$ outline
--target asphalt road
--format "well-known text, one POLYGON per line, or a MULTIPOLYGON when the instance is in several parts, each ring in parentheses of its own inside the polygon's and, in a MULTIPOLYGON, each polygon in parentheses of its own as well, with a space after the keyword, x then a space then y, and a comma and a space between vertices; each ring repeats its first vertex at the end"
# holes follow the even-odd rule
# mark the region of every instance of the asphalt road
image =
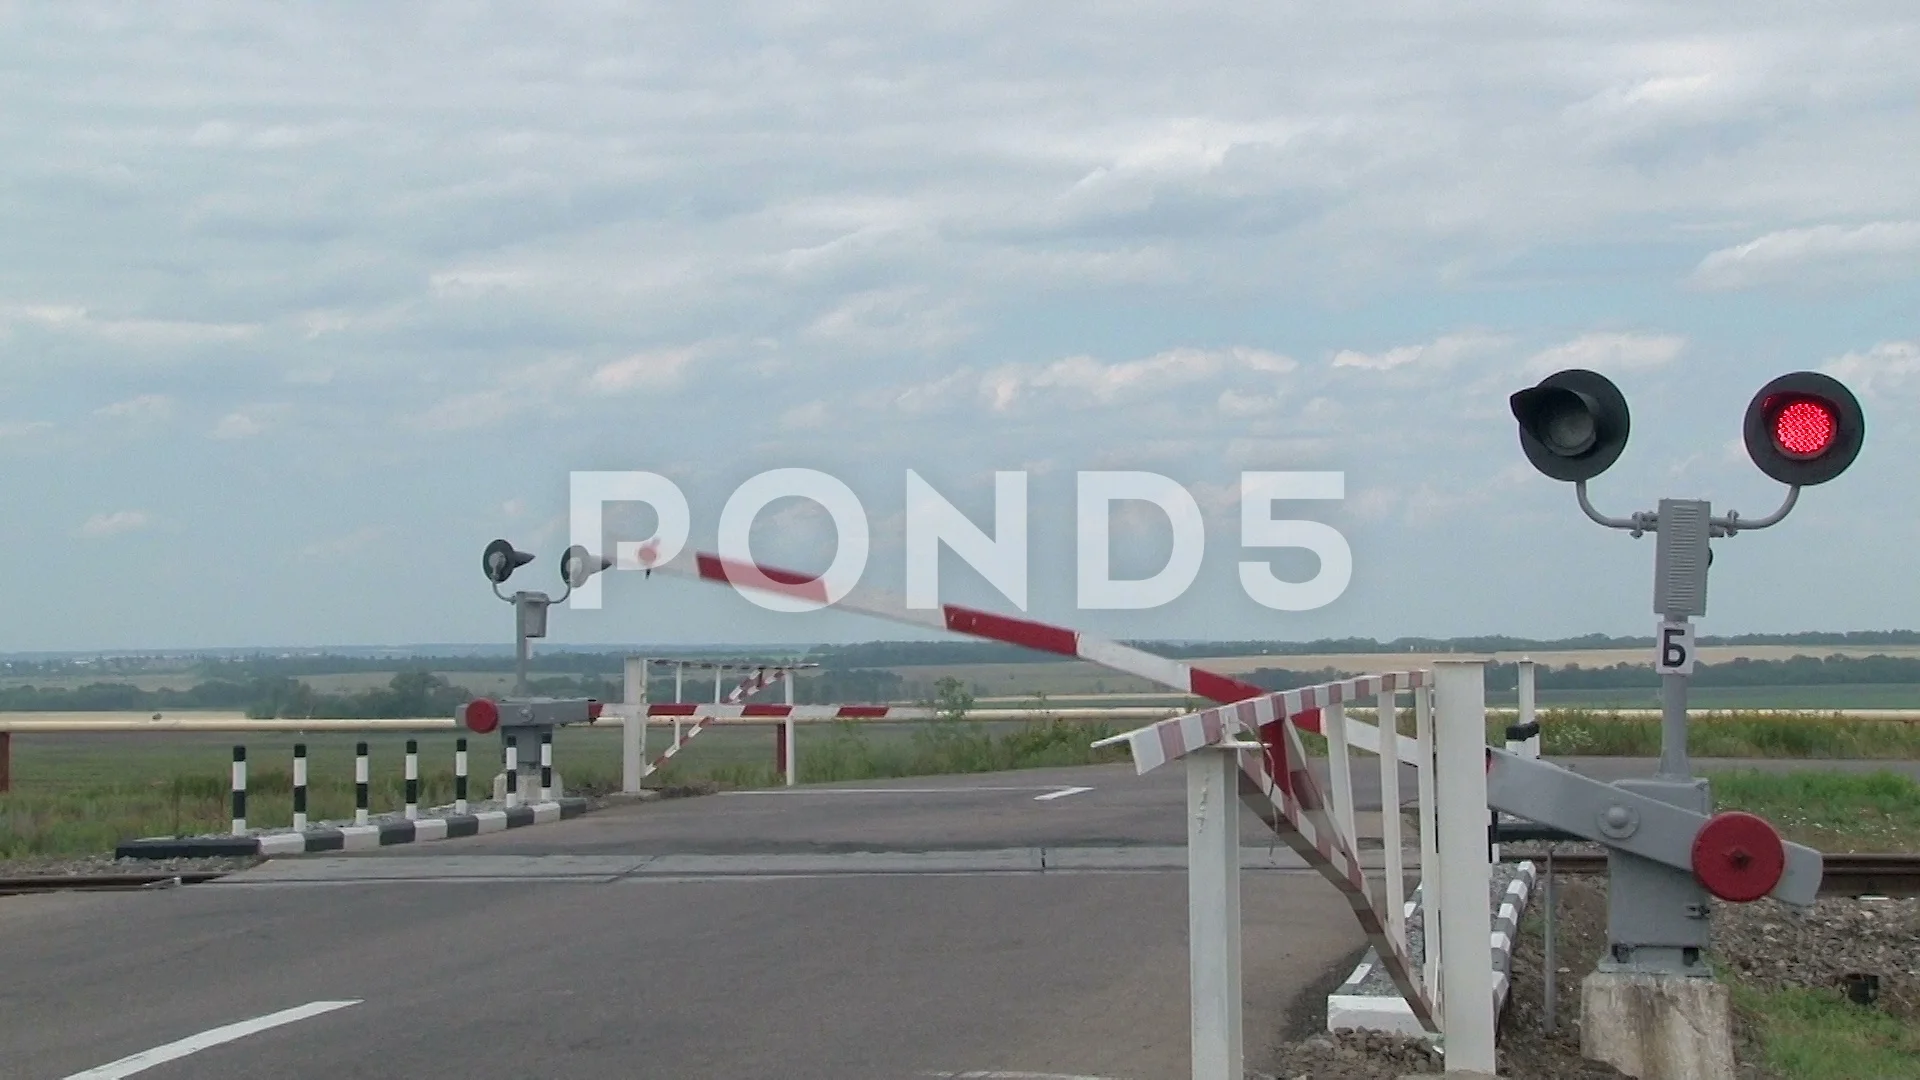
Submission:
MULTIPOLYGON (((1140 779, 1125 767, 854 785, 868 790, 704 797, 617 807, 563 823, 358 856, 279 861, 223 882, 144 894, 0 898, 0 1019, 0 1077, 66 1080, 107 1063, 229 1025, 315 1002, 357 1002, 242 1036, 139 1071, 141 1080, 392 1077, 899 1078, 994 1072, 1142 1080, 1185 1077, 1188 1067, 1186 884, 1179 862, 1185 800, 1177 769, 1140 779), (884 874, 854 850, 909 852, 884 874), (1044 872, 1027 857, 1039 846, 1053 854, 1044 872)), ((1242 896, 1249 1067, 1276 1041, 1322 1024, 1325 991, 1348 972, 1365 942, 1340 897, 1321 877, 1252 848, 1242 896)))
MULTIPOLYGON (((184 1080, 521 1077, 810 1078, 849 1080, 952 1076, 1153 1080, 1186 1076, 1188 1048, 1184 789, 1179 768, 1138 777, 1124 766, 839 785, 625 805, 552 825, 358 855, 284 860, 211 884, 148 893, 0 898, 0 1076, 8 1080, 184 1080), (221 1029, 316 1003, 310 1014, 224 1036, 221 1029), (170 1045, 175 1053, 107 1070, 101 1066, 170 1045)), ((1324 993, 1349 972, 1365 942, 1337 892, 1247 820, 1243 909, 1248 1066, 1261 1070, 1274 1043, 1324 1024, 1324 993)), ((1603 779, 1652 773, 1654 762, 1588 759, 1567 762, 1603 779)), ((1378 806, 1377 772, 1362 767, 1354 782, 1361 806, 1378 806)))
MULTIPOLYGON (((1186 841, 1186 789, 1183 769, 1175 766, 1136 776, 1130 764, 1063 769, 1037 769, 982 776, 943 776, 881 782, 861 781, 667 800, 648 805, 640 812, 607 810, 549 829, 502 832, 474 839, 467 850, 527 854, 921 851, 1080 846, 1184 845, 1186 841)), ((1363 833, 1377 816, 1380 784, 1376 769, 1367 768, 1354 778, 1356 815, 1363 833)), ((1269 845, 1274 835, 1248 813, 1242 820, 1243 844, 1269 845)), ((1413 770, 1404 769, 1403 805, 1416 805, 1413 770)), ((408 857, 393 847, 379 857, 408 857)))

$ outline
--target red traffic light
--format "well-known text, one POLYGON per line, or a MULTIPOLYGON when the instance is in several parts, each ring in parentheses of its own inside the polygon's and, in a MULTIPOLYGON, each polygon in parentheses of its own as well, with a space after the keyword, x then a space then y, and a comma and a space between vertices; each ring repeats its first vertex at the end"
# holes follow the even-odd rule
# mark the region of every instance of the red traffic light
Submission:
POLYGON ((1814 372, 1795 372, 1772 380, 1755 395, 1746 412, 1744 438, 1749 455, 1762 472, 1779 482, 1797 486, 1817 485, 1837 477, 1852 464, 1862 445, 1865 418, 1857 401, 1845 386, 1830 377, 1814 372))
POLYGON ((1826 404, 1816 400, 1794 400, 1775 413, 1772 426, 1773 439, 1777 448, 1790 457, 1805 459, 1817 457, 1831 446, 1837 431, 1837 418, 1826 404))
POLYGON ((497 706, 488 699, 480 698, 470 702, 462 707, 462 719, 466 727, 479 734, 488 734, 496 730, 499 724, 499 714, 497 706))

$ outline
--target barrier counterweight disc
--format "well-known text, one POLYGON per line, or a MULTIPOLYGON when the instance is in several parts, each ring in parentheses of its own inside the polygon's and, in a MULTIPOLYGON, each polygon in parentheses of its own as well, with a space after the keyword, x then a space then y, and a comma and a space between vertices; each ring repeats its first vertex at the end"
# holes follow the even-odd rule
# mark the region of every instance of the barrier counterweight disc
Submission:
POLYGON ((497 729, 499 722, 499 711, 492 701, 483 698, 474 700, 466 705, 464 711, 465 724, 471 730, 479 734, 488 734, 497 729))
POLYGON ((1714 896, 1729 902, 1751 902, 1768 895, 1778 884, 1784 873, 1786 857, 1784 843, 1771 824, 1756 815, 1738 811, 1726 811, 1713 816, 1699 831, 1692 846, 1692 862, 1696 879, 1714 896))

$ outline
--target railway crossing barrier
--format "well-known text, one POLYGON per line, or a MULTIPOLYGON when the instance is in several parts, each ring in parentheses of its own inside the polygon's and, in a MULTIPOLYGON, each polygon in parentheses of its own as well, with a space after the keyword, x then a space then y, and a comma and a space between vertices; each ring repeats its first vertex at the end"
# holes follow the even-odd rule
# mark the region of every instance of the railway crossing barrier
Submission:
MULTIPOLYGON (((1501 811, 1608 847, 1620 867, 1653 866, 1691 874, 1725 900, 1773 897, 1789 904, 1811 904, 1822 876, 1819 853, 1784 841, 1758 818, 1667 803, 1628 784, 1605 784, 1530 755, 1527 733, 1518 752, 1486 744, 1485 660, 1436 659, 1433 668, 1276 693, 1204 669, 1068 629, 953 604, 918 609, 887 593, 857 584, 835 599, 821 579, 696 551, 662 557, 656 540, 638 545, 637 560, 645 570, 722 584, 1081 659, 1220 703, 1216 707, 1154 723, 1122 736, 1141 772, 1184 756, 1189 778, 1189 845, 1193 1074, 1196 1080, 1241 1080, 1238 950, 1237 803, 1230 790, 1345 897, 1389 975, 1425 1030, 1439 1038, 1449 1073, 1494 1074, 1497 990, 1487 910, 1491 865, 1489 829, 1501 811), (1325 736, 1331 760, 1347 756, 1355 744, 1381 754, 1383 784, 1397 809, 1397 763, 1411 757, 1422 783, 1421 895, 1430 908, 1428 957, 1417 971, 1402 943, 1402 908, 1372 897, 1358 855, 1347 761, 1330 760, 1331 801, 1320 793, 1301 741, 1305 733, 1325 736), (1409 740, 1392 720, 1368 726, 1346 715, 1349 700, 1413 691, 1417 734, 1409 740)), ((1383 856, 1398 859, 1397 842, 1383 856)))

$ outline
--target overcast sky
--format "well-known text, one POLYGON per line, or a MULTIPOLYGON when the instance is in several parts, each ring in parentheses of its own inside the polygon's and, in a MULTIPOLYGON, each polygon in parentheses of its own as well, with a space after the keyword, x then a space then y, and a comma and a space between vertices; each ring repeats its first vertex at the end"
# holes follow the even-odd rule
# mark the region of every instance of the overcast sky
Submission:
MULTIPOLYGON (((1588 366, 1617 379, 1635 412, 1627 453, 1592 489, 1602 511, 1624 515, 1670 495, 1760 516, 1782 496, 1739 448, 1741 411, 1764 381, 1802 367, 1843 376, 1870 421, 1860 461, 1774 529, 1720 542, 1702 633, 1920 626, 1915 408, 1920 399, 1920 17, 1908 3, 1612 4, 780 3, 0 5, 0 516, 5 542, 0 650, 510 641, 511 620, 479 574, 480 549, 497 535, 538 553, 529 587, 556 586, 570 470, 655 470, 687 492, 696 547, 711 548, 727 495, 762 469, 820 468, 856 491, 874 526, 866 583, 902 591, 901 519, 908 468, 989 529, 994 470, 1029 471, 1031 615, 1126 637, 1651 633, 1652 541, 1596 527, 1519 453, 1506 395, 1558 367, 1588 366), (1205 513, 1208 543, 1198 581, 1178 602, 1147 611, 1074 611, 1074 474, 1104 469, 1150 469, 1191 490, 1205 513), (1309 613, 1261 608, 1239 586, 1238 482, 1243 469, 1343 472, 1347 499, 1282 507, 1338 528, 1353 549, 1351 585, 1309 613)), ((716 587, 614 573, 600 611, 555 610, 554 641, 841 641, 908 634, 863 617, 770 614, 716 587)), ((787 499, 760 519, 755 555, 818 571, 834 534, 809 504, 787 499)), ((1118 516, 1115 570, 1144 576, 1168 553, 1165 521, 1118 516)), ((947 597, 1012 610, 976 573, 947 558, 947 597)), ((1303 580, 1315 562, 1294 552, 1276 571, 1303 580)))

